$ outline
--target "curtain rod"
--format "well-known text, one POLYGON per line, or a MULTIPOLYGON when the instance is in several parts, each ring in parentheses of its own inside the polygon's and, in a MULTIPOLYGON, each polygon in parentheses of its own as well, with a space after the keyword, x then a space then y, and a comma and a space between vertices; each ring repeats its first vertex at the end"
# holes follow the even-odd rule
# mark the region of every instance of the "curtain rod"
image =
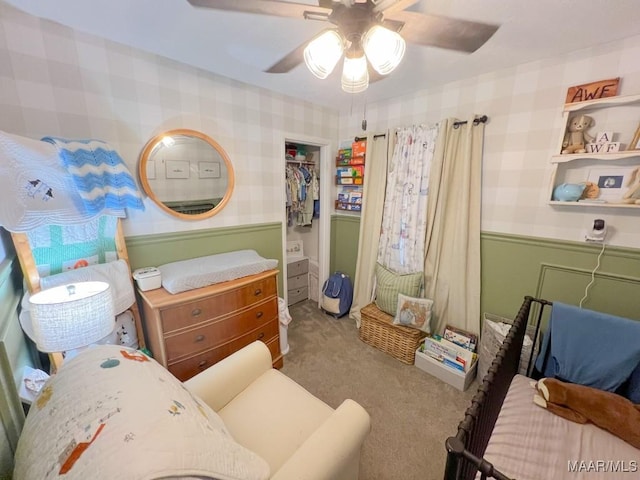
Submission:
MULTIPOLYGON (((367 137, 358 137, 356 136, 354 140, 356 142, 364 140, 367 140, 367 137)), ((381 137, 386 137, 386 134, 377 134, 372 136, 375 139, 381 137)))
MULTIPOLYGON (((489 120, 488 119, 487 115, 483 115, 473 120, 473 125, 476 126, 481 123, 485 123, 489 120)), ((453 123, 453 128, 457 128, 461 125, 467 124, 469 122, 465 121, 459 121, 453 123)))

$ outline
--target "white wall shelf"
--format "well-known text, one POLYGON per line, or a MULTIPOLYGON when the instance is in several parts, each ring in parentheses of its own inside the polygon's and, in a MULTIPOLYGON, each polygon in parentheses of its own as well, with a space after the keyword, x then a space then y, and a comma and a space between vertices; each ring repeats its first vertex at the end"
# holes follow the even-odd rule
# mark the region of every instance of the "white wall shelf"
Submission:
POLYGON ((625 150, 639 125, 640 113, 640 95, 610 97, 569 104, 565 104, 563 110, 563 127, 555 153, 550 159, 553 169, 549 186, 548 204, 553 206, 622 208, 639 209, 640 205, 624 203, 622 198, 628 187, 626 186, 632 171, 640 166, 640 150, 625 150), (577 114, 587 114, 595 120, 595 125, 589 129, 589 134, 594 137, 597 132, 612 132, 619 137, 613 140, 621 142, 620 151, 605 153, 585 153, 561 154, 563 140, 569 120, 577 114), (553 199, 554 188, 564 183, 577 184, 588 182, 597 183, 599 178, 610 175, 616 177, 618 184, 613 188, 600 188, 598 197, 607 203, 593 201, 558 201, 553 199))
POLYGON ((634 150, 630 151, 625 151, 606 153, 594 153, 572 154, 562 154, 554 155, 551 159, 552 163, 564 163, 579 160, 596 160, 606 162, 635 158, 640 158, 640 150, 634 150))

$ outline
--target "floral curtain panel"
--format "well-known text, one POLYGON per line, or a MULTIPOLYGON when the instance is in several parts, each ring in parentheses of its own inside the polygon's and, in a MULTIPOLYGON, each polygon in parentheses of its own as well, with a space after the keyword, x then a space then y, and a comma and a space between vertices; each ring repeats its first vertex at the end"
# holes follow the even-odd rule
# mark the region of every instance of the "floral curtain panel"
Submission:
POLYGON ((423 271, 424 265, 428 191, 430 169, 438 133, 438 126, 415 125, 398 129, 396 133, 397 137, 387 181, 377 261, 394 272, 403 274, 423 271))

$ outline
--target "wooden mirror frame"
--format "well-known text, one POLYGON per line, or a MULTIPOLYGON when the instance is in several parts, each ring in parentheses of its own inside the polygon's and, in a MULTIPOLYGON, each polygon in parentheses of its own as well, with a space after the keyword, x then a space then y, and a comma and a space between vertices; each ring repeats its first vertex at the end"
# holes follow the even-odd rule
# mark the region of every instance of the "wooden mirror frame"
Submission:
POLYGON ((198 131, 187 129, 175 129, 160 133, 149 140, 141 152, 138 164, 138 173, 141 184, 144 191, 153 202, 165 212, 175 217, 185 220, 200 220, 212 217, 221 211, 231 198, 235 183, 235 175, 231 161, 224 149, 218 143, 208 136, 198 131), (177 212, 166 205, 159 199, 153 191, 147 177, 147 164, 150 155, 158 144, 161 143, 163 138, 167 136, 174 136, 179 135, 197 138, 209 144, 220 156, 224 160, 227 172, 227 187, 224 195, 219 203, 213 208, 206 212, 195 214, 189 214, 177 212))

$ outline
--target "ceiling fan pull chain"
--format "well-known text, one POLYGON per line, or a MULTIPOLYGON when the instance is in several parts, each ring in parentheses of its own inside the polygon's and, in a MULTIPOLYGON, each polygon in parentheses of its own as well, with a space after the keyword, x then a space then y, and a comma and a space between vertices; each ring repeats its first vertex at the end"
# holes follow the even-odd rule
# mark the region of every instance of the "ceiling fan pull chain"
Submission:
POLYGON ((366 131, 367 127, 366 111, 367 107, 367 100, 365 95, 365 100, 364 107, 362 124, 361 124, 363 132, 364 131, 366 131))

